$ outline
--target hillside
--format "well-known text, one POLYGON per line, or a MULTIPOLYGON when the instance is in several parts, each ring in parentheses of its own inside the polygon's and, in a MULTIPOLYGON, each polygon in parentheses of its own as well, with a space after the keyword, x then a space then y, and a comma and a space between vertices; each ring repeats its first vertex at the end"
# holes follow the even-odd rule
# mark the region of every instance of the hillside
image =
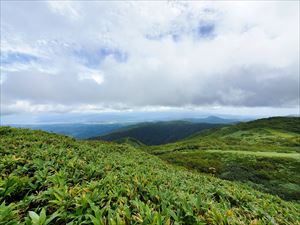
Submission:
MULTIPOLYGON (((252 129, 258 129, 256 128, 265 129, 270 129, 277 130, 285 132, 290 132, 300 134, 300 117, 271 117, 269 118, 265 118, 251 121, 247 122, 243 122, 239 123, 234 126, 232 126, 222 129, 218 129, 218 132, 213 131, 214 136, 215 135, 222 136, 233 133, 237 131, 248 131, 252 129)), ((212 134, 212 132, 207 132, 207 134, 212 134)))
POLYGON ((114 224, 282 224, 299 224, 300 206, 299 204, 284 201, 277 197, 259 192, 241 184, 221 180, 213 177, 191 172, 183 168, 169 165, 157 158, 126 144, 119 145, 111 143, 88 141, 78 141, 64 136, 38 131, 0 127, 0 169, 1 173, 0 192, 0 224, 114 224))
POLYGON ((93 138, 92 139, 104 140, 108 141, 121 142, 126 138, 131 138, 139 141, 147 145, 156 145, 168 143, 177 141, 185 138, 197 132, 200 132, 206 129, 224 126, 219 124, 197 123, 193 123, 185 121, 171 121, 169 122, 162 122, 142 123, 135 125, 127 127, 121 129, 108 134, 93 138))
POLYGON ((144 148, 149 152, 160 157, 168 162, 202 172, 211 173, 218 177, 223 179, 239 181, 247 184, 259 190, 271 193, 279 196, 287 200, 293 200, 300 201, 300 118, 284 117, 275 117, 273 118, 262 119, 245 123, 213 129, 192 136, 179 142, 166 145, 144 148))

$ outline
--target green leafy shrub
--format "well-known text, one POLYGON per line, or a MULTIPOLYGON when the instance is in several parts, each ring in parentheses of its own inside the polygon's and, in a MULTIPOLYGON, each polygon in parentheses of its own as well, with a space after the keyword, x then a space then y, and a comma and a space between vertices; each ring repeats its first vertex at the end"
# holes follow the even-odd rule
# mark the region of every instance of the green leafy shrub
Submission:
MULTIPOLYGON (((125 144, 120 145, 95 141, 78 141, 62 136, 23 129, 14 129, 0 137, 0 162, 1 168, 0 193, 0 224, 130 224, 257 224, 297 224, 299 220, 300 210, 299 204, 284 201, 277 197, 259 192, 242 184, 222 180, 209 176, 189 171, 184 168, 171 165, 165 163, 157 157, 125 144), (13 166, 14 162, 18 162, 20 166, 13 166)), ((0 127, 0 131, 11 128, 0 127)))

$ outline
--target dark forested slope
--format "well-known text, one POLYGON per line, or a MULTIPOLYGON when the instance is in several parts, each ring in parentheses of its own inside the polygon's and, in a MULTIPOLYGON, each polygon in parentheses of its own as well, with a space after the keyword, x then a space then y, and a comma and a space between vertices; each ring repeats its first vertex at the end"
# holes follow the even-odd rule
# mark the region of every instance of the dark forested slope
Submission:
POLYGON ((163 122, 143 123, 121 129, 108 134, 93 138, 94 139, 104 140, 118 142, 122 142, 126 138, 132 138, 141 142, 147 145, 156 145, 168 143, 177 141, 185 138, 197 132, 200 132, 204 130, 217 127, 224 126, 224 125, 217 124, 199 123, 195 123, 184 121, 172 121, 168 122, 163 122))

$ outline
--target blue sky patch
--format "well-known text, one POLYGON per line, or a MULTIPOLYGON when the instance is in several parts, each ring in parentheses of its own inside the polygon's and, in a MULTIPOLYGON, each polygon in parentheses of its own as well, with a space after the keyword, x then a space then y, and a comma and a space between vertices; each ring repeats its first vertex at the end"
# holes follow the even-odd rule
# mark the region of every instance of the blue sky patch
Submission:
POLYGON ((17 52, 3 52, 1 55, 1 64, 6 65, 14 64, 16 63, 27 64, 38 60, 38 57, 37 57, 33 55, 17 52))
POLYGON ((215 36, 215 24, 211 23, 208 23, 204 24, 200 23, 197 29, 197 33, 200 38, 210 38, 215 36))
POLYGON ((91 68, 95 68, 99 67, 105 58, 109 56, 113 56, 116 61, 121 63, 126 62, 128 58, 128 54, 125 52, 118 49, 104 48, 99 49, 101 50, 95 51, 87 51, 83 49, 77 50, 75 52, 75 56, 79 58, 80 62, 81 61, 87 66, 91 68))
POLYGON ((158 41, 162 40, 162 39, 167 37, 171 37, 174 42, 178 42, 184 33, 183 31, 180 32, 176 30, 177 31, 173 30, 175 31, 161 32, 163 33, 151 34, 146 34, 145 37, 146 39, 151 40, 158 41))
POLYGON ((174 42, 178 42, 179 41, 185 36, 191 36, 197 39, 210 39, 215 37, 216 36, 215 31, 215 23, 209 22, 205 22, 201 21, 199 24, 193 27, 182 27, 174 26, 176 27, 169 30, 164 31, 150 34, 146 34, 144 38, 155 41, 159 41, 165 38, 171 37, 174 42))

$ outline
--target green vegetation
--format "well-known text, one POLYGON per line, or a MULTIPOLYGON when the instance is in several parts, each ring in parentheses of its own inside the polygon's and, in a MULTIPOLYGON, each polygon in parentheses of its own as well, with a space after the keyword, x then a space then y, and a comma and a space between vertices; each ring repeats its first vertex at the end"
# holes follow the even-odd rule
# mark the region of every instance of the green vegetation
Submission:
POLYGON ((227 150, 229 151, 223 150, 206 150, 206 152, 216 152, 222 154, 231 153, 238 154, 253 155, 258 156, 271 157, 288 158, 296 159, 300 159, 300 153, 293 153, 275 152, 271 152, 251 151, 235 151, 227 150))
POLYGON ((219 127, 224 125, 217 124, 199 123, 195 123, 184 121, 171 121, 169 122, 142 123, 135 125, 126 127, 105 135, 93 138, 92 139, 111 141, 118 142, 116 143, 121 143, 128 138, 134 139, 144 144, 149 145, 156 145, 168 143, 177 141, 185 138, 197 132, 200 132, 207 129, 212 128, 219 127))
POLYGON ((0 224, 131 224, 277 224, 300 224, 300 205, 292 202, 287 202, 275 196, 259 192, 243 184, 221 180, 212 176, 192 172, 182 167, 167 164, 155 156, 149 154, 127 144, 117 144, 94 141, 79 141, 66 137, 39 131, 0 127, 0 224))
POLYGON ((152 146, 145 149, 149 152, 159 156, 163 159, 171 163, 182 166, 202 172, 213 174, 219 178, 243 182, 261 191, 267 192, 275 195, 279 195, 282 199, 300 201, 300 118, 286 117, 276 117, 274 118, 262 119, 245 123, 213 129, 192 136, 183 141, 161 146, 152 146))

